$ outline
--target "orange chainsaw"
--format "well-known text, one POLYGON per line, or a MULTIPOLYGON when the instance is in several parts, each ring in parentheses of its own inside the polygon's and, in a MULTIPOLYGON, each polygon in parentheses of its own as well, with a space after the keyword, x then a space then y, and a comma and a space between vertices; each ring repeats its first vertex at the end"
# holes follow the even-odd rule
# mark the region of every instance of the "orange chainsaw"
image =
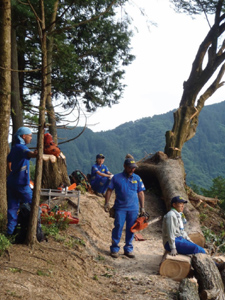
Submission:
POLYGON ((146 215, 138 217, 136 221, 132 227, 131 227, 130 231, 133 233, 138 232, 136 231, 140 231, 144 229, 149 226, 149 225, 158 221, 163 217, 161 216, 160 216, 149 221, 148 222, 149 216, 149 215, 147 216, 146 215))

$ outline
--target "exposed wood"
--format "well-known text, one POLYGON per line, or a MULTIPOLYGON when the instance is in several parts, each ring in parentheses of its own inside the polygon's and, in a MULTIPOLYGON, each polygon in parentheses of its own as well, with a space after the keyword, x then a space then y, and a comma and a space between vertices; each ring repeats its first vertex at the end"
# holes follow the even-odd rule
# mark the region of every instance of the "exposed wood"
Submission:
POLYGON ((187 190, 187 194, 190 200, 193 201, 205 202, 211 205, 215 206, 222 201, 217 198, 216 198, 204 197, 206 196, 196 194, 190 187, 187 187, 186 190, 187 190))
POLYGON ((43 155, 43 167, 42 184, 42 188, 55 189, 57 189, 59 186, 64 185, 70 186, 70 181, 67 172, 66 159, 59 157, 58 158, 52 155, 43 155))
POLYGON ((179 300, 200 300, 200 298, 198 292, 198 285, 196 281, 192 279, 188 278, 186 278, 182 280, 179 287, 179 300))
POLYGON ((215 199, 213 198, 205 197, 201 195, 199 195, 198 198, 195 198, 191 196, 189 196, 189 200, 193 201, 197 201, 201 200, 201 201, 215 205, 217 205, 218 202, 221 202, 221 200, 215 198, 215 199))
POLYGON ((213 260, 209 255, 205 255, 205 254, 200 253, 198 254, 193 255, 192 260, 192 267, 194 268, 195 272, 195 277, 196 277, 198 281, 199 287, 200 298, 204 300, 208 299, 215 300, 221 300, 225 299, 224 288, 220 273, 213 260))
POLYGON ((192 232, 194 233, 189 233, 189 238, 196 244, 204 248, 205 243, 205 239, 203 235, 198 233, 199 232, 192 232))
POLYGON ((160 266, 160 275, 168 277, 176 281, 180 281, 188 276, 189 273, 191 268, 191 257, 183 255, 178 254, 180 255, 172 256, 166 253, 166 255, 160 266))

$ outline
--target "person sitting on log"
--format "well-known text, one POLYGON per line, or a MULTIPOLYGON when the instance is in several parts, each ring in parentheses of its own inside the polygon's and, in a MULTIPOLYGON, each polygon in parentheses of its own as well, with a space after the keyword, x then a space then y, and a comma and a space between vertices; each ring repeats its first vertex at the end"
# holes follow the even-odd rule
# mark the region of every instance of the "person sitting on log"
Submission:
POLYGON ((191 241, 188 235, 184 229, 184 224, 187 222, 183 213, 184 204, 188 202, 179 196, 177 196, 172 198, 171 203, 171 210, 164 216, 163 221, 162 233, 163 237, 163 244, 165 249, 170 252, 170 255, 174 256, 178 254, 184 254, 184 255, 200 253, 207 253, 204 249, 191 241))

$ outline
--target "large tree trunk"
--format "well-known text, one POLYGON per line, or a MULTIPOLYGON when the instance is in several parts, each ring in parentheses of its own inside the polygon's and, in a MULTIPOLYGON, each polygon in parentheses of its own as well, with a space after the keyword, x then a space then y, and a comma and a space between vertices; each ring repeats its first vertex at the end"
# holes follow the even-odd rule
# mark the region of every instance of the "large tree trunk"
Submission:
MULTIPOLYGON (((162 193, 163 199, 168 211, 171 207, 171 199, 175 196, 180 196, 188 200, 188 197, 185 188, 185 174, 184 167, 183 163, 181 159, 169 159, 165 153, 161 152, 157 152, 154 156, 142 160, 137 163, 138 167, 135 172, 140 175, 146 187, 151 187, 151 185, 158 184, 160 188, 162 193)), ((203 236, 199 221, 199 214, 198 212, 189 201, 185 206, 184 213, 188 221, 185 229, 192 240, 199 245, 203 247, 205 242, 204 236, 203 236)))
POLYGON ((182 280, 179 287, 179 300, 200 300, 200 298, 198 292, 197 284, 190 279, 188 278, 186 278, 182 280))
POLYGON ((9 128, 10 112, 11 90, 11 0, 2 0, 0 4, 0 47, 1 51, 0 54, 0 125, 1 123, 0 132, 0 164, 1 168, 0 177, 0 210, 2 217, 3 222, 0 226, 1 226, 1 230, 5 229, 7 217, 7 207, 6 184, 7 156, 8 150, 8 140, 9 128))
POLYGON ((18 57, 17 48, 16 35, 16 31, 13 27, 11 31, 12 51, 12 59, 11 57, 13 71, 12 72, 12 81, 11 108, 11 115, 13 126, 13 133, 15 133, 19 127, 23 126, 23 120, 22 105, 20 99, 19 79, 18 70, 18 57))
POLYGON ((199 290, 200 298, 204 300, 208 299, 215 300, 225 300, 224 287, 219 271, 211 257, 209 255, 201 254, 197 254, 193 256, 192 261, 192 265, 194 269, 195 273, 195 277, 197 278, 199 286, 199 290))

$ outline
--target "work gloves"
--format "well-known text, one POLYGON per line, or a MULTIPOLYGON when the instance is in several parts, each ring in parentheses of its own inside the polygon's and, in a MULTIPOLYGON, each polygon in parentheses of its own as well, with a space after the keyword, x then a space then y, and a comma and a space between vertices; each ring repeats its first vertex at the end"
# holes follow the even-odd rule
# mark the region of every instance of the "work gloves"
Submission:
POLYGON ((145 208, 140 208, 140 216, 145 216, 145 208))
POLYGON ((106 203, 104 207, 105 212, 109 212, 110 208, 110 207, 109 203, 106 203))
POLYGON ((176 248, 175 248, 171 250, 170 255, 172 256, 176 256, 178 254, 176 248))

